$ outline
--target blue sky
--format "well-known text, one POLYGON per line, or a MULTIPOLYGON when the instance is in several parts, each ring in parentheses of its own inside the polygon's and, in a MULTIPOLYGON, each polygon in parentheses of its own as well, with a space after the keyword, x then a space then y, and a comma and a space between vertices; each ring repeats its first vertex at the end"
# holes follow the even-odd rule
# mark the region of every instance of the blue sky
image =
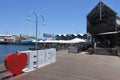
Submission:
MULTIPOLYGON (((86 33, 86 15, 98 4, 99 0, 0 0, 0 34, 7 34, 5 33, 20 35, 18 34, 23 34, 34 35, 35 33, 35 16, 33 15, 31 15, 32 19, 31 21, 27 21, 26 18, 30 11, 34 11, 38 14, 42 14, 44 17, 46 25, 42 26, 41 24, 42 20, 40 16, 39 18, 38 31, 39 36, 43 37, 42 36, 43 33, 62 34, 68 34, 79 33, 83 34, 86 33)), ((117 12, 117 15, 120 16, 120 8, 119 6, 120 0, 101 0, 112 9, 117 12)))

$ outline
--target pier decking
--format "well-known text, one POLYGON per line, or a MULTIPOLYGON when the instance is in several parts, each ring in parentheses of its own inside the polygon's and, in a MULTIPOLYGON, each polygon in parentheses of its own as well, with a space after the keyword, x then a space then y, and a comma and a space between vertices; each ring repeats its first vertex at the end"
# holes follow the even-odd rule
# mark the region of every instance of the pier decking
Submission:
POLYGON ((12 80, 120 80, 120 57, 114 56, 99 55, 95 55, 81 54, 82 53, 76 54, 68 54, 67 51, 60 51, 58 55, 57 56, 57 61, 55 63, 51 64, 39 69, 37 69, 28 73, 24 73, 18 76, 9 79, 12 80))

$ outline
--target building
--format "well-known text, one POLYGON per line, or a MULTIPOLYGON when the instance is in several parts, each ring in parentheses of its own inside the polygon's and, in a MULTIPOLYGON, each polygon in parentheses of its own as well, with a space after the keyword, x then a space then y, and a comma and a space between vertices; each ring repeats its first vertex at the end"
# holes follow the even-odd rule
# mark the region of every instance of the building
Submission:
POLYGON ((78 38, 88 40, 89 38, 90 37, 86 34, 57 34, 56 36, 56 40, 70 40, 76 38, 78 38))
POLYGON ((91 35, 92 39, 92 42, 97 44, 96 45, 96 46, 104 48, 109 48, 113 47, 111 48, 118 46, 120 46, 120 43, 118 42, 120 39, 120 17, 118 17, 116 12, 109 7, 101 1, 92 9, 92 10, 87 16, 87 33, 91 35))

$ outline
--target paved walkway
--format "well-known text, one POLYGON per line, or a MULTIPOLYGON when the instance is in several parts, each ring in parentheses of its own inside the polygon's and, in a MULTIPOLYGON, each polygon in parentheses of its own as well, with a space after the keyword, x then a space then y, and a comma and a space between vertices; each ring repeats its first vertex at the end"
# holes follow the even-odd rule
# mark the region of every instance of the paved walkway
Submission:
POLYGON ((78 53, 80 54, 69 54, 65 51, 62 51, 62 53, 61 51, 59 55, 58 53, 57 61, 55 63, 51 64, 39 69, 37 69, 33 71, 28 73, 24 73, 16 77, 12 78, 9 79, 12 80, 120 80, 120 57, 114 56, 97 55, 92 55, 82 54, 78 53))

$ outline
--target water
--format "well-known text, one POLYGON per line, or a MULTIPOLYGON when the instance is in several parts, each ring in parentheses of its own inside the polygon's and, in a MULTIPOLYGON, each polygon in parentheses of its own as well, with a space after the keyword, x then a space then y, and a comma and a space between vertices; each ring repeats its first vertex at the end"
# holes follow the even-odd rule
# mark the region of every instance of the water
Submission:
POLYGON ((10 53, 16 53, 16 51, 22 51, 27 50, 32 46, 28 45, 0 45, 0 61, 4 61, 5 56, 10 53))

